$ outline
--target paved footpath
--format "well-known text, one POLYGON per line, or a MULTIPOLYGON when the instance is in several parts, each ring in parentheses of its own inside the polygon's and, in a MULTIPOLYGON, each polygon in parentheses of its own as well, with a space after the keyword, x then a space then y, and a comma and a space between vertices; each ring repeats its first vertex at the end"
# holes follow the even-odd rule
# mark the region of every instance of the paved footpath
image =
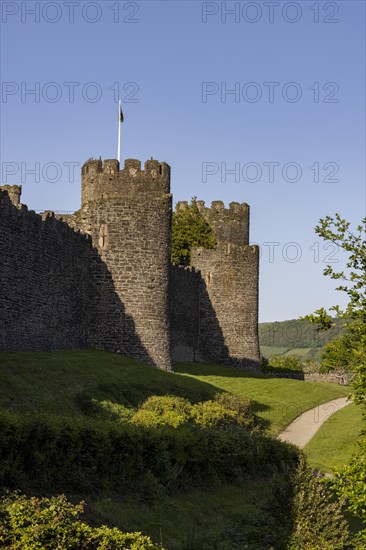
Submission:
POLYGON ((336 412, 352 402, 346 397, 342 397, 320 405, 303 413, 290 424, 287 427, 278 437, 279 439, 296 445, 300 448, 303 448, 311 439, 329 417, 336 412))

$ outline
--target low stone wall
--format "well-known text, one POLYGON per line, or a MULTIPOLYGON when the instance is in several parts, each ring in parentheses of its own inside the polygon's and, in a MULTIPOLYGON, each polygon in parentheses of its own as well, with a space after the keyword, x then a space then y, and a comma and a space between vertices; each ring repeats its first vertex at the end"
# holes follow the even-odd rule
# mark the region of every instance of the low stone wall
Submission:
POLYGON ((307 381, 331 382, 339 383, 340 379, 336 377, 336 375, 332 373, 327 373, 323 374, 317 373, 305 373, 304 376, 304 380, 307 381))

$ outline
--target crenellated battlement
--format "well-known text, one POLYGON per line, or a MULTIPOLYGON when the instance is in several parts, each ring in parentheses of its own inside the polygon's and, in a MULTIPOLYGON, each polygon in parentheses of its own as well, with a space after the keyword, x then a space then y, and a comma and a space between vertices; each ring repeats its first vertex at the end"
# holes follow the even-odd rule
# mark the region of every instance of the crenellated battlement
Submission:
MULTIPOLYGON (((206 213, 211 212, 215 214, 223 213, 228 216, 232 214, 239 214, 243 212, 247 214, 249 210, 249 205, 246 203, 230 202, 228 210, 225 206, 224 202, 220 200, 214 201, 211 202, 211 207, 207 207, 204 200, 197 200, 196 203, 199 210, 206 213)), ((178 211, 188 206, 188 201, 179 201, 176 205, 176 210, 178 211)))
POLYGON ((127 173, 134 178, 140 172, 144 172, 148 174, 153 178, 160 176, 170 176, 170 167, 167 163, 152 159, 146 161, 144 165, 144 170, 141 170, 141 161, 137 159, 126 159, 124 163, 124 168, 120 171, 120 162, 116 159, 109 159, 103 160, 89 159, 82 167, 82 175, 91 175, 104 173, 108 175, 114 175, 117 173, 127 173))
MULTIPOLYGON (((249 244, 249 221, 250 211, 248 203, 231 202, 227 209, 222 201, 212 201, 211 206, 206 208, 205 201, 197 200, 197 206, 199 210, 206 218, 212 227, 216 235, 218 242, 223 242, 241 245, 241 246, 249 244)), ((189 206, 187 201, 179 201, 176 206, 176 212, 189 206)))
POLYGON ((141 196, 162 195, 170 193, 170 166, 166 163, 151 159, 146 161, 143 170, 141 168, 141 161, 136 159, 126 159, 122 171, 119 163, 117 159, 98 160, 90 159, 82 166, 82 205, 92 202, 111 199, 130 198, 141 196))

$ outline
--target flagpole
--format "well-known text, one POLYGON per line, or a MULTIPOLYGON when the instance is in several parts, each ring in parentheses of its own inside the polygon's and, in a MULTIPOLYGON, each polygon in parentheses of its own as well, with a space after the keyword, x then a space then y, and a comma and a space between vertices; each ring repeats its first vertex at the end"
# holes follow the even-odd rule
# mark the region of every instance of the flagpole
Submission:
POLYGON ((119 100, 118 115, 118 152, 117 159, 118 157, 118 162, 120 162, 120 155, 121 137, 121 122, 120 118, 121 108, 121 100, 119 100))

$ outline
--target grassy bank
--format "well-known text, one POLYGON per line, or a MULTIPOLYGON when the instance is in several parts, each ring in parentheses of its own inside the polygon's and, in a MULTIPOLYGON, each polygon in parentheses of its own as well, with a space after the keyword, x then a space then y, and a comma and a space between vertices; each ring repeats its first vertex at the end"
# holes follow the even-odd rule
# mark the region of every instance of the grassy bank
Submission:
POLYGON ((351 403, 351 404, 332 415, 323 425, 311 441, 305 446, 304 451, 312 467, 323 472, 330 472, 335 468, 339 467, 348 462, 352 454, 356 449, 356 440, 363 426, 362 416, 360 408, 351 403))
POLYGON ((293 420, 303 412, 312 408, 319 404, 324 403, 338 397, 347 396, 350 389, 331 383, 317 383, 286 379, 269 379, 246 373, 237 369, 220 365, 210 365, 190 363, 180 363, 175 366, 176 372, 213 386, 218 389, 244 396, 254 400, 257 412, 265 421, 273 434, 277 434, 293 420))
POLYGON ((1 475, 5 486, 20 489, 28 494, 55 494, 63 492, 74 501, 85 498, 88 524, 118 526, 124 531, 140 531, 170 550, 262 550, 285 548, 291 529, 291 486, 289 472, 293 471, 297 456, 294 450, 271 437, 301 412, 316 405, 347 394, 347 389, 334 384, 313 383, 284 379, 269 379, 227 366, 179 363, 174 365, 175 373, 164 372, 147 365, 111 353, 80 351, 0 354, 1 475), (255 409, 267 431, 236 428, 231 429, 182 427, 178 429, 153 426, 132 426, 99 415, 97 404, 108 403, 113 409, 122 406, 136 410, 149 396, 166 394, 187 398, 192 404, 210 401, 219 391, 253 399, 255 409))
POLYGON ((90 350, 78 351, 0 354, 0 409, 24 412, 40 412, 69 417, 84 416, 88 414, 92 400, 108 400, 120 404, 135 407, 149 396, 170 394, 185 397, 193 403, 210 399, 219 391, 229 392, 255 400, 256 413, 264 419, 272 433, 277 433, 302 412, 334 398, 347 395, 349 389, 330 383, 315 383, 284 379, 266 379, 260 376, 250 374, 229 366, 192 363, 178 363, 174 365, 175 373, 167 373, 144 364, 115 354, 90 350))

